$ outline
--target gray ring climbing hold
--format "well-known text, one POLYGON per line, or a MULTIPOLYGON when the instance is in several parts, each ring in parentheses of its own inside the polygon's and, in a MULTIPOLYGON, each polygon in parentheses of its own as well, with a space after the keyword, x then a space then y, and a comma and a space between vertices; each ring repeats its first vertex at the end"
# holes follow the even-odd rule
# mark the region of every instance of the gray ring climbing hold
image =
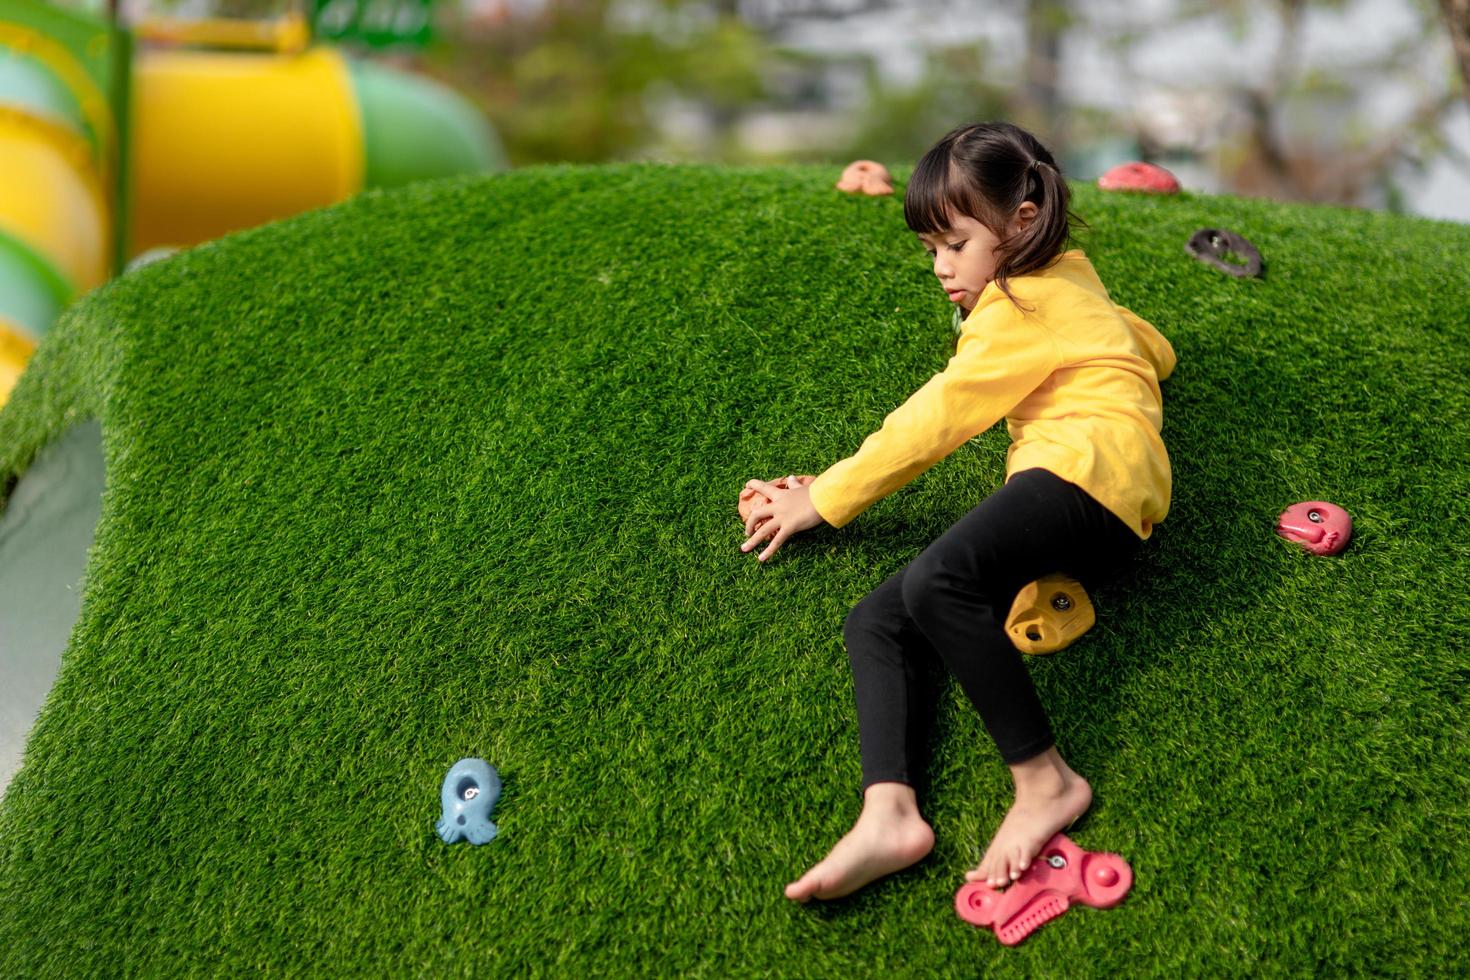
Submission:
POLYGON ((1185 246, 1187 254, 1230 275, 1242 278, 1261 275, 1263 268, 1263 260, 1258 250, 1244 237, 1225 229, 1204 228, 1194 233, 1185 246), (1244 260, 1244 265, 1226 261, 1226 256, 1233 253, 1244 260))

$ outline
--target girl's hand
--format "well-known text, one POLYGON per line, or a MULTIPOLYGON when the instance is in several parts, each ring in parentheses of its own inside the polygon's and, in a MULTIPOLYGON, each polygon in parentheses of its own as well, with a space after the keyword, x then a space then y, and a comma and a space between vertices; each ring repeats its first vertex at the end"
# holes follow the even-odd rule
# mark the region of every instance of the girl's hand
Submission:
POLYGON ((814 527, 825 521, 811 503, 809 487, 799 483, 795 475, 786 479, 790 489, 783 488, 774 483, 757 480, 747 481, 746 488, 755 490, 769 498, 769 503, 753 508, 746 520, 745 529, 749 537, 741 547, 741 551, 749 551, 765 538, 771 538, 770 544, 758 557, 763 562, 775 553, 794 533, 814 527))

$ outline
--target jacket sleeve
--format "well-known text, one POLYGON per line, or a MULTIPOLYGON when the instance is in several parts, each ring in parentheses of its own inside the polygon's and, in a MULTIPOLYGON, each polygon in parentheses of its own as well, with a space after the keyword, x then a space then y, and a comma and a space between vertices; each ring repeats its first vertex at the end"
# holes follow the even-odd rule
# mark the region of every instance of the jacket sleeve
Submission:
POLYGON ((1138 341, 1141 351, 1154 368, 1159 381, 1165 380, 1172 372, 1176 364, 1176 355, 1169 341, 1150 323, 1122 306, 1117 307, 1129 325, 1138 341))
POLYGON ((971 438, 988 429, 1041 384, 1062 361, 1053 335, 1031 318, 1021 316, 1007 303, 992 304, 981 317, 971 317, 947 366, 886 417, 880 429, 868 436, 856 453, 826 469, 810 486, 811 502, 824 520, 835 527, 843 526, 875 502, 902 487, 971 438))

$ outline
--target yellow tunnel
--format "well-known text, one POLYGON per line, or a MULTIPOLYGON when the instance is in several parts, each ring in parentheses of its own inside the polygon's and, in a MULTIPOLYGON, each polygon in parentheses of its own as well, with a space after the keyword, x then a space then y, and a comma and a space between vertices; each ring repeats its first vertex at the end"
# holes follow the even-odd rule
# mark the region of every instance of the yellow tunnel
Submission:
POLYGON ((128 254, 134 255, 158 246, 186 246, 215 238, 229 232, 343 200, 363 187, 364 170, 363 135, 351 78, 343 58, 332 49, 315 48, 292 56, 265 56, 253 53, 152 52, 137 60, 134 77, 132 144, 132 207, 128 254))

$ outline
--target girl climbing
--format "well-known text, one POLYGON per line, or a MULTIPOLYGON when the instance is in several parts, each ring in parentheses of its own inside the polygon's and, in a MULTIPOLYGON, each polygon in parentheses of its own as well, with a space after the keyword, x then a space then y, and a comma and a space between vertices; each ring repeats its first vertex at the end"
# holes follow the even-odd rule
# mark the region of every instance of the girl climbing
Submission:
POLYGON ((978 711, 1014 779, 1015 800, 969 879, 1001 887, 1019 877, 1051 835, 1069 826, 1091 804, 1091 787, 1061 756, 1021 655, 1004 632, 1004 619, 1019 588, 1041 576, 1062 571, 1088 582, 1130 556, 1167 512, 1171 486, 1159 385, 1176 363, 1172 347, 1152 325, 1114 303, 1082 250, 1066 250, 1072 229, 1068 188, 1050 152, 1033 135, 1011 124, 987 123, 956 127, 925 154, 912 174, 904 198, 904 219, 933 258, 933 270, 948 297, 964 315, 956 350, 946 366, 885 419, 854 455, 833 465, 813 481, 747 482, 770 500, 749 513, 742 552, 770 539, 758 559, 768 560, 793 534, 825 523, 838 528, 1004 417, 1011 437, 1005 483, 857 604, 845 620, 844 637, 853 673, 862 769, 863 808, 853 828, 816 864, 785 889, 790 899, 837 898, 924 858, 935 837, 918 809, 914 780, 924 765, 919 725, 931 695, 922 666, 937 655, 978 711))

